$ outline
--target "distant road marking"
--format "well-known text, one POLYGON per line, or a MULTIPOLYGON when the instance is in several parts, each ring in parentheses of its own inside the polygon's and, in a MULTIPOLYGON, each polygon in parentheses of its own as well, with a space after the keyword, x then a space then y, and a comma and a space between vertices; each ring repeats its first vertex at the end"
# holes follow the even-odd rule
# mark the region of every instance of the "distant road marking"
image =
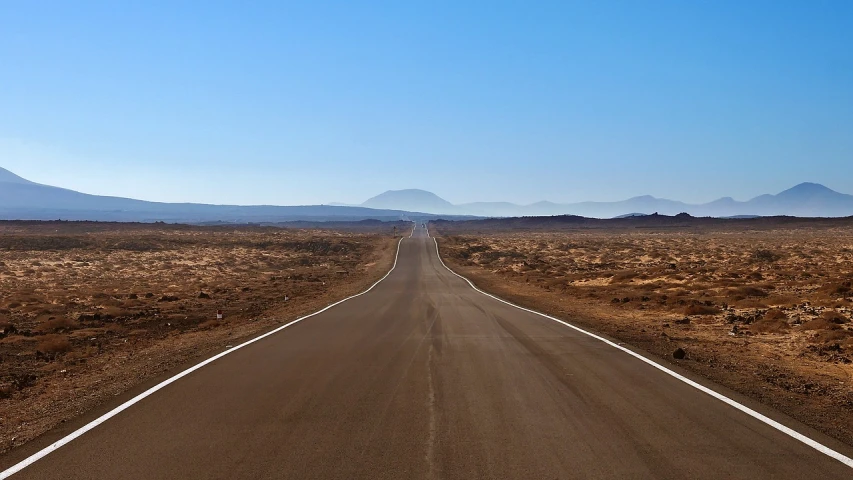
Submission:
POLYGON ((403 237, 398 242, 394 263, 391 269, 380 279, 363 292, 356 294, 334 303, 316 312, 306 315, 268 332, 218 354, 193 366, 145 391, 68 435, 46 447, 22 461, 0 473, 0 480, 4 480, 26 468, 51 453, 81 436, 154 393, 172 383, 233 352, 283 330, 295 324, 324 312, 342 303, 367 293, 388 277, 396 269, 403 237))
POLYGON ((699 390, 723 402, 826 455, 839 461, 849 467, 853 468, 853 459, 822 444, 728 397, 698 383, 621 345, 557 318, 517 305, 480 289, 471 281, 448 267, 441 258, 437 240, 429 235, 429 231, 427 228, 427 235, 434 240, 437 255, 440 262, 445 269, 466 282, 476 291, 493 299, 518 309, 540 316, 561 324, 583 334, 603 342, 634 357, 643 362, 699 390))

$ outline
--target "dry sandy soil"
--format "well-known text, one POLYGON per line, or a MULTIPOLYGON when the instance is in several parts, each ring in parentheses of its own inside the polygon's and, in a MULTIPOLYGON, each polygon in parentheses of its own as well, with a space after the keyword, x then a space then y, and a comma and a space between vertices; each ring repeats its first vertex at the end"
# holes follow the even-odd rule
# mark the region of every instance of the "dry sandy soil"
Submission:
POLYGON ((514 224, 503 230, 497 222, 435 223, 443 254, 449 265, 485 289, 524 305, 542 310, 635 345, 771 405, 847 443, 853 444, 853 239, 853 221, 790 224, 767 222, 710 222, 691 226, 689 221, 680 225, 632 228, 616 221, 617 228, 563 228, 548 231, 547 225, 521 231, 514 224))
POLYGON ((390 269, 397 246, 391 226, 373 224, 346 231, 281 229, 60 222, 0 222, 0 454, 11 449, 129 389, 183 364, 221 350, 246 337, 274 327, 364 289, 390 269), (224 321, 216 321, 217 310, 224 312, 224 321))

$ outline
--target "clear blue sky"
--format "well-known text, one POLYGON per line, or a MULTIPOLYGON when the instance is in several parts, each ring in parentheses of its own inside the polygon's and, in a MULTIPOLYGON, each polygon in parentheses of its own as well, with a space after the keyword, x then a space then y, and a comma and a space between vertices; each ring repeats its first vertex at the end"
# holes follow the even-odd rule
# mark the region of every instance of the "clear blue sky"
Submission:
POLYGON ((455 203, 483 200, 534 201, 610 200, 645 194, 696 202, 727 196, 744 199, 811 180, 853 194, 853 1, 691 1, 676 0, 517 2, 484 1, 306 2, 76 2, 0 1, 0 165, 32 180, 88 192, 156 200, 251 204, 355 203, 388 189, 425 188, 455 203))

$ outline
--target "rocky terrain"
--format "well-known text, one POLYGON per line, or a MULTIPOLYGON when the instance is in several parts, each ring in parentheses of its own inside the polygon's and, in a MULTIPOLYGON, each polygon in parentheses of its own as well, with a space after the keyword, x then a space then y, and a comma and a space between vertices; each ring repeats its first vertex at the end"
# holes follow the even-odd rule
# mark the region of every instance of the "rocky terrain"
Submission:
POLYGON ((186 363, 225 349, 243 338, 262 332, 360 291, 385 274, 393 262, 397 242, 391 225, 375 224, 371 230, 361 225, 356 231, 231 227, 195 227, 155 224, 117 224, 62 222, 0 222, 0 452, 9 450, 139 384, 186 363), (216 320, 220 310, 224 319, 216 320))
POLYGON ((799 221, 794 225, 757 219, 750 222, 713 222, 705 226, 675 225, 641 228, 591 228, 522 230, 477 222, 458 224, 443 222, 435 226, 443 254, 449 265, 487 290, 518 303, 551 313, 651 352, 773 406, 848 443, 853 443, 853 278, 853 227, 843 222, 799 221))

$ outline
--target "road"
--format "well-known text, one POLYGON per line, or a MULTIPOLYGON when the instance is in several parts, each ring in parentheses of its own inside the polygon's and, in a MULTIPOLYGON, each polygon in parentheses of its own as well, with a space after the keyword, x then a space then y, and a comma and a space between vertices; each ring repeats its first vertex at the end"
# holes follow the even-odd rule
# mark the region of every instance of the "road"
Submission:
MULTIPOLYGON (((853 478, 853 469, 612 346, 540 316, 525 312, 479 293, 441 265, 433 241, 420 226, 400 246, 397 268, 371 291, 230 354, 176 381, 16 474, 13 479, 513 479, 702 479, 739 478, 760 479, 853 478)), ((849 447, 817 437, 850 455, 849 447)), ((20 459, 4 459, 3 468, 20 459)))

